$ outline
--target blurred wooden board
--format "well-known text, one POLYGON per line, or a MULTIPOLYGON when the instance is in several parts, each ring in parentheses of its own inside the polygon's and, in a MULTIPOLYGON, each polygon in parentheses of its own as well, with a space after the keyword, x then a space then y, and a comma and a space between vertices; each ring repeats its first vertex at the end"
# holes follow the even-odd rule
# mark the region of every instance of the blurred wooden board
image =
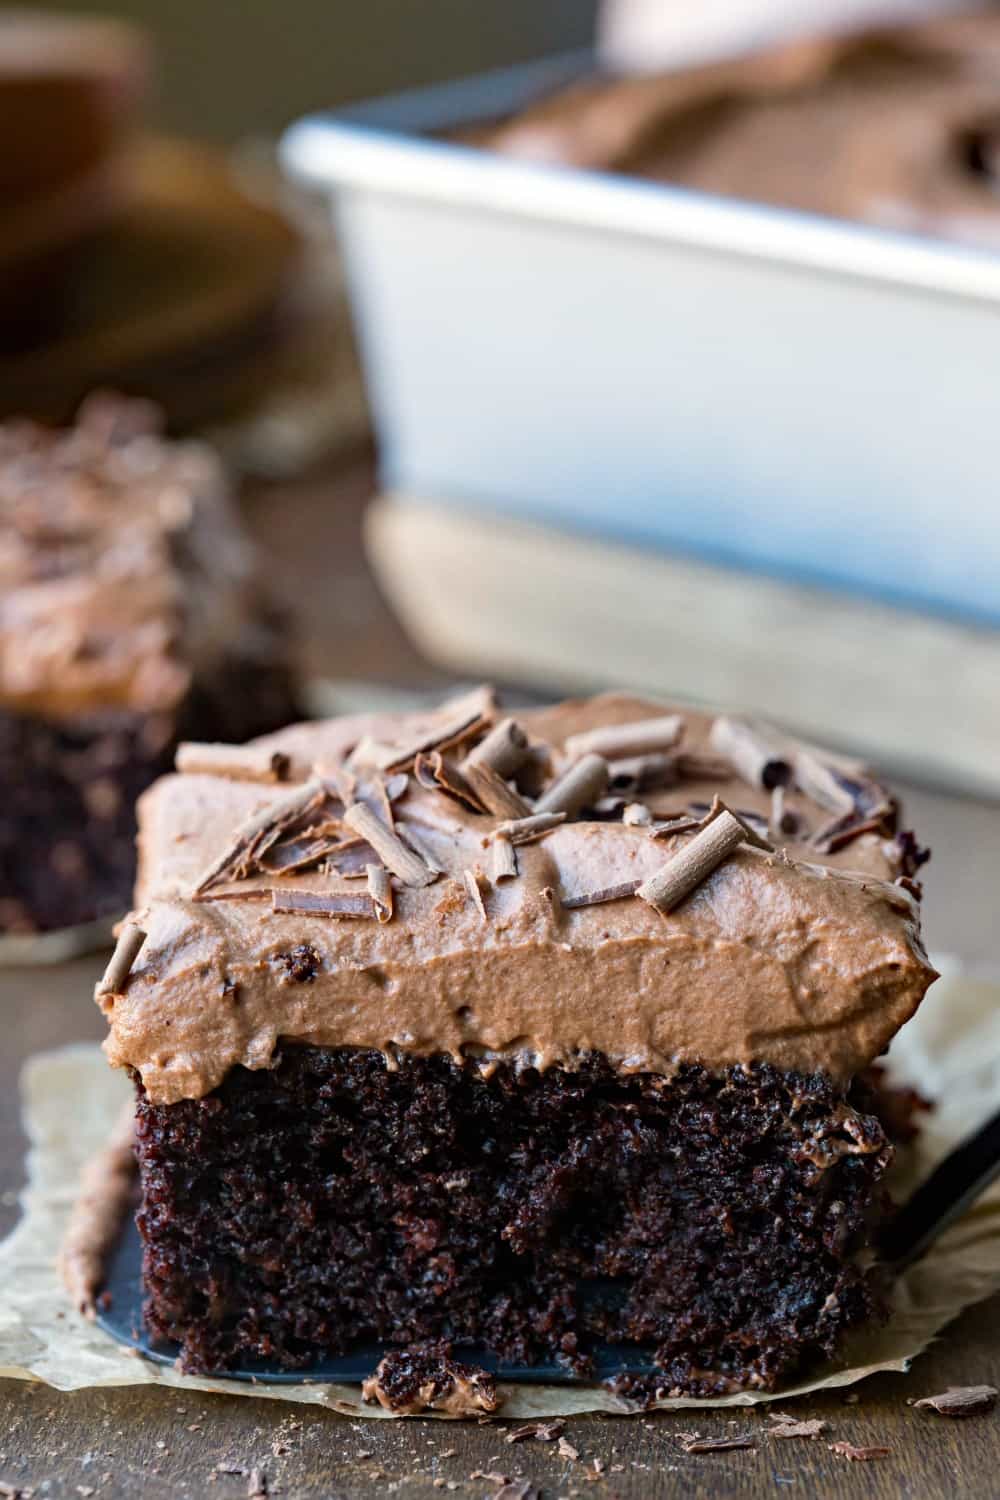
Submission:
POLYGON ((298 234, 280 214, 242 191, 220 153, 178 141, 153 137, 138 143, 125 167, 129 177, 127 204, 117 222, 95 235, 87 251, 69 266, 50 335, 36 345, 0 355, 0 414, 25 413, 53 421, 65 421, 88 389, 105 384, 162 402, 175 428, 216 417, 248 401, 263 387, 283 329, 282 301, 297 262, 298 234))
POLYGON ((975 794, 1000 798, 1000 693, 1000 631, 688 557, 634 546, 412 495, 384 494, 372 506, 365 521, 369 555, 379 582, 417 644, 433 662, 469 676, 507 676, 545 688, 554 683, 585 692, 611 683, 703 704, 740 706, 773 718, 817 739, 870 757, 885 770, 975 794))

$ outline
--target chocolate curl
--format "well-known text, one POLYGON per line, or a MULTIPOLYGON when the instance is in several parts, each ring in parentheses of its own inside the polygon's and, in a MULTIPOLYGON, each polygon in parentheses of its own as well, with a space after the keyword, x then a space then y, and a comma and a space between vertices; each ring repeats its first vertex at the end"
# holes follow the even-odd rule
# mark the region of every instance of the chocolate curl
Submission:
POLYGON ((602 904, 633 896, 638 892, 641 882, 637 879, 564 898, 560 901, 564 909, 576 909, 598 904, 602 904))
POLYGON ((603 795, 607 787, 609 771, 608 763, 603 757, 595 753, 589 753, 569 767, 545 792, 537 802, 535 808, 536 813, 564 812, 570 818, 582 809, 591 805, 603 795))
POLYGON ((344 822, 373 848, 388 870, 395 874, 406 886, 417 887, 427 886, 438 878, 438 872, 434 871, 363 803, 357 803, 345 811, 344 822))
POLYGON ((474 791, 467 778, 460 770, 444 758, 439 750, 417 755, 414 764, 414 775, 419 785, 425 789, 449 795, 475 813, 483 813, 486 809, 474 791))
POLYGON ((518 819, 530 815, 532 810, 530 804, 506 783, 500 775, 487 763, 466 763, 463 769, 467 781, 476 797, 492 816, 508 819, 518 819))
POLYGON ((721 805, 716 816, 657 872, 638 887, 637 895, 664 915, 670 913, 689 895, 744 842, 772 851, 772 846, 760 838, 744 823, 726 807, 721 805))
POLYGON ((96 986, 95 995, 120 994, 124 989, 135 961, 147 937, 146 932, 137 925, 130 923, 123 927, 118 937, 115 949, 102 977, 96 986))
POLYGON ((534 814, 500 823, 495 831, 495 837, 509 839, 514 846, 536 840, 566 821, 566 812, 552 812, 534 814))
POLYGON ((491 720, 494 710, 494 698, 492 689, 481 686, 443 705, 439 711, 437 725, 407 745, 394 747, 390 757, 381 768, 387 771, 409 769, 417 755, 436 749, 444 750, 462 741, 485 726, 491 720))
POLYGON ((291 889, 272 889, 272 909, 275 913, 370 919, 376 915, 374 903, 371 896, 366 893, 338 892, 329 893, 291 889))
POLYGON ((463 879, 466 890, 476 907, 479 914, 484 921, 488 920, 488 913, 486 907, 483 886, 485 882, 483 875, 478 869, 467 868, 463 873, 463 879))
POLYGON ((222 876, 235 859, 249 848, 259 836, 284 823, 291 821, 317 797, 325 795, 323 780, 314 777, 254 814, 238 827, 231 843, 226 850, 200 877, 193 894, 195 900, 222 876))
POLYGON ((223 743, 180 742, 175 753, 175 770, 182 774, 203 774, 219 776, 232 780, 259 782, 278 782, 286 779, 290 765, 290 759, 285 753, 265 747, 228 745, 223 743))
POLYGON ((684 719, 680 714, 666 716, 623 724, 600 727, 568 737, 564 747, 566 755, 575 760, 591 753, 597 754, 608 760, 628 758, 670 750, 678 743, 684 731, 684 719))
POLYGON ((612 793, 631 794, 674 786, 679 778, 677 757, 666 753, 648 753, 642 755, 611 761, 609 765, 609 787, 612 793))
POLYGON ((510 836, 498 835, 493 840, 491 846, 491 879, 494 885, 506 879, 517 878, 519 871, 516 851, 510 836))
POLYGON ((461 772, 466 772, 470 766, 487 765, 505 780, 511 778, 527 759, 529 751, 528 738, 521 726, 512 718, 506 718, 496 725, 481 743, 470 752, 460 766, 461 772))
POLYGON ((368 863, 366 870, 368 893, 372 901, 377 919, 382 925, 392 919, 394 908, 393 892, 389 873, 384 867, 368 863))
POLYGON ((790 785, 793 772, 792 765, 775 737, 762 726, 736 718, 721 716, 714 721, 709 737, 711 746, 730 763, 743 780, 752 786, 770 790, 779 785, 790 785))
POLYGON ((803 793, 829 812, 841 815, 863 810, 864 794, 873 785, 848 775, 835 765, 820 758, 807 749, 797 747, 794 754, 794 771, 796 784, 803 793))

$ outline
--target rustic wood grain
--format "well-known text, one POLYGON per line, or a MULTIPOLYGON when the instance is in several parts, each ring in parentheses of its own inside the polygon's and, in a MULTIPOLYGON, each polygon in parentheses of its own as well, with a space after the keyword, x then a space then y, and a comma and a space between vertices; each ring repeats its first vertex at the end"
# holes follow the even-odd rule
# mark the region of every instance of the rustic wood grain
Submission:
MULTIPOLYGON (((504 1444, 505 1423, 354 1422, 311 1408, 142 1387, 64 1394, 14 1381, 0 1381, 0 1496, 23 1489, 53 1500, 190 1497, 230 1500, 247 1496, 255 1468, 281 1500, 350 1500, 396 1493, 408 1500, 491 1496, 498 1486, 470 1476, 477 1470, 530 1478, 546 1497, 647 1500, 678 1496, 704 1497, 802 1495, 811 1500, 989 1497, 1000 1493, 1000 1412, 958 1423, 911 1409, 908 1399, 941 1391, 951 1384, 1000 1383, 1000 1297, 965 1314, 907 1376, 879 1376, 858 1388, 858 1405, 834 1393, 778 1406, 830 1424, 820 1440, 767 1438, 767 1411, 665 1414, 636 1419, 578 1418, 566 1426, 579 1460, 564 1459, 552 1443, 504 1444), (753 1450, 686 1456, 676 1434, 694 1430, 714 1437, 749 1431, 757 1443, 753 1450), (886 1459, 853 1464, 826 1447, 833 1440, 891 1449, 886 1459)), ((268 546, 277 582, 297 602, 310 670, 425 685, 443 680, 407 644, 370 582, 360 551, 358 521, 371 470, 358 465, 340 475, 319 473, 276 494, 260 491, 249 499, 253 527, 268 546)), ((0 1234, 16 1220, 16 1191, 23 1179, 23 1145, 17 1113, 16 1080, 22 1061, 33 1052, 74 1039, 99 1039, 104 1024, 90 996, 105 959, 101 955, 49 970, 0 970, 0 1234)), ((937 848, 927 875, 927 926, 931 945, 977 963, 996 959, 992 891, 996 851, 1000 844, 1000 808, 913 789, 906 797, 910 819, 937 848)))

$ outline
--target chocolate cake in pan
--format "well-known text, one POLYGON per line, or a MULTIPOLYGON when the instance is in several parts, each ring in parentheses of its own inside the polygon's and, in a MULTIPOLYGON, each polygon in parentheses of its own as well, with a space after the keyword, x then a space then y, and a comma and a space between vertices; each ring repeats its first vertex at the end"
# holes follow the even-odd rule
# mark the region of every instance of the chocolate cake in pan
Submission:
POLYGON ((521 159, 615 172, 739 198, 995 248, 1000 241, 997 187, 1000 165, 1000 14, 986 13, 929 19, 840 37, 820 37, 706 66, 635 76, 594 75, 561 90, 494 128, 473 132, 470 139, 521 159))
POLYGON ((154 1336, 179 1342, 188 1371, 220 1370, 253 1361, 295 1370, 373 1339, 408 1348, 441 1339, 521 1364, 555 1360, 586 1378, 598 1343, 633 1343, 655 1352, 657 1391, 703 1395, 774 1386, 802 1365, 833 1354, 846 1330, 882 1315, 882 1286, 872 1241, 888 1208, 883 1179, 893 1155, 869 1070, 935 978, 919 939, 919 845, 899 829, 896 799, 861 766, 746 720, 698 714, 615 694, 506 717, 483 688, 425 714, 351 718, 298 726, 241 748, 182 746, 178 769, 142 796, 137 901, 96 997, 109 1022, 108 1060, 135 1078, 147 1325, 154 1336))
POLYGON ((167 441, 160 433, 158 412, 145 403, 100 394, 86 401, 73 428, 56 432, 22 420, 0 425, 0 782, 5 790, 0 819, 0 932, 23 934, 67 927, 122 913, 129 905, 134 877, 135 798, 165 768, 178 738, 243 739, 299 718, 286 626, 265 598, 255 555, 232 507, 227 480, 217 457, 201 443, 167 441))

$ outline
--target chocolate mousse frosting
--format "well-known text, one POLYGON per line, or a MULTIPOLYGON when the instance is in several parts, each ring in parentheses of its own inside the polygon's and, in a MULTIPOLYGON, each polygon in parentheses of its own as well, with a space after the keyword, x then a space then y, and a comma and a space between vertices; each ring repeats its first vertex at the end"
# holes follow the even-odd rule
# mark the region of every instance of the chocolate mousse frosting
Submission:
POLYGON ((994 247, 1000 240, 1000 15, 985 13, 831 39, 822 38, 707 67, 640 77, 584 79, 490 131, 477 133, 476 140, 522 159, 618 172, 742 198, 994 247))
POLYGON ((862 767, 736 717, 718 718, 616 694, 505 716, 484 688, 429 713, 354 717, 297 726, 243 748, 183 747, 178 763, 191 768, 159 780, 141 799, 137 902, 97 997, 110 1025, 105 1047, 112 1064, 137 1070, 154 1104, 201 1097, 234 1067, 267 1068, 284 1041, 382 1050, 391 1068, 402 1053, 478 1059, 484 1070, 506 1058, 543 1070, 598 1050, 623 1070, 669 1074, 687 1060, 714 1067, 758 1061, 844 1080, 870 1064, 915 1009, 934 975, 920 944, 916 868, 926 855, 898 828, 896 801, 862 767), (697 863, 685 894, 659 907, 662 870, 697 863))
POLYGON ((0 708, 57 720, 92 711, 160 712, 175 709, 200 670, 211 671, 219 658, 250 631, 261 607, 253 554, 231 508, 228 482, 218 458, 202 443, 166 441, 159 430, 159 413, 147 403, 98 394, 85 403, 73 428, 56 432, 24 420, 0 425, 0 708))

